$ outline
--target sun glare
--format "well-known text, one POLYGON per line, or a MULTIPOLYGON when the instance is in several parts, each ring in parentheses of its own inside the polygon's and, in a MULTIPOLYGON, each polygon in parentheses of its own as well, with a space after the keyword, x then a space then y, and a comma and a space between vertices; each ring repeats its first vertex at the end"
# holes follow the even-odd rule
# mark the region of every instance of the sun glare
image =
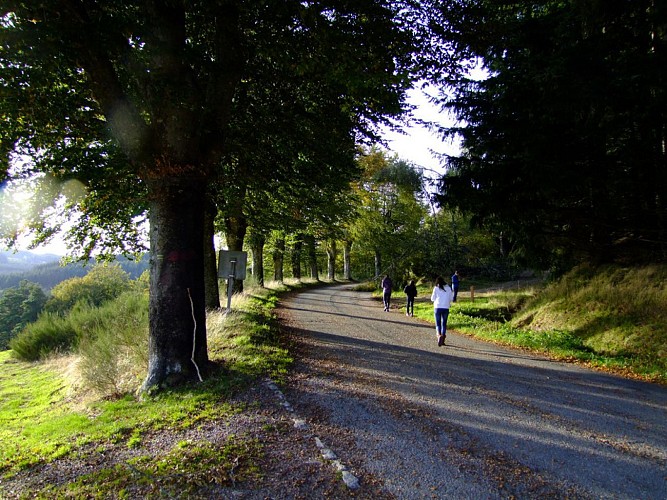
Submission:
POLYGON ((34 228, 44 221, 49 226, 61 224, 67 216, 63 212, 66 200, 73 201, 81 199, 85 194, 85 186, 79 181, 71 180, 64 182, 60 182, 50 176, 39 176, 31 179, 4 183, 0 186, 0 238, 7 242, 16 240, 18 249, 29 248, 31 237, 34 233, 34 228))

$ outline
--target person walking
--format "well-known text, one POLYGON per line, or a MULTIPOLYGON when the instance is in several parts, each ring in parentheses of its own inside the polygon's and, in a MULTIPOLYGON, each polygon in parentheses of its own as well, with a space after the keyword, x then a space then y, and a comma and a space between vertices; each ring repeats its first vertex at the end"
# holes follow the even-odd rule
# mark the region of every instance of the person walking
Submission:
POLYGON ((393 283, 389 275, 385 275, 381 283, 381 286, 383 290, 383 295, 384 311, 388 312, 390 308, 390 303, 393 283))
POLYGON ((452 275, 451 279, 453 294, 453 298, 452 302, 456 302, 457 300, 457 296, 459 288, 459 279, 458 270, 455 270, 454 274, 452 275))
POLYGON ((405 286, 403 291, 406 295, 406 316, 414 316, 414 302, 417 295, 417 289, 414 280, 411 280, 409 284, 405 286))
POLYGON ((438 346, 445 345, 447 318, 448 320, 449 310, 453 297, 452 289, 446 283, 442 277, 438 276, 435 282, 431 297, 434 307, 434 312, 436 327, 436 331, 438 338, 438 346))

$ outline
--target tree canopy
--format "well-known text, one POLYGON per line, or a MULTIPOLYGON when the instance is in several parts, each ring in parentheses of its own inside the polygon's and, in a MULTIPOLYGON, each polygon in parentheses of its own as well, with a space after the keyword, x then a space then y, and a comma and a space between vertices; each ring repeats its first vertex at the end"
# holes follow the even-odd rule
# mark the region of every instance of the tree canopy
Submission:
POLYGON ((24 327, 31 322, 35 321, 47 301, 47 296, 39 285, 22 279, 18 287, 6 289, 0 293, 0 350, 6 350, 9 346, 9 341, 24 327))
POLYGON ((312 176, 322 167, 340 168, 332 148, 360 135, 373 135, 373 126, 405 111, 405 92, 415 79, 451 63, 450 52, 440 50, 439 38, 432 33, 433 19, 440 15, 439 2, 390 2, 375 0, 301 2, 296 0, 234 2, 229 0, 185 2, 144 1, 92 2, 61 0, 50 3, 2 2, 1 21, 0 81, 9 98, 2 101, 2 176, 13 176, 9 161, 19 155, 32 158, 31 167, 60 179, 78 179, 86 188, 81 242, 87 247, 105 241, 105 232, 124 236, 106 241, 113 244, 131 236, 136 217, 148 210, 150 226, 151 280, 149 367, 145 388, 194 377, 207 363, 204 294, 204 226, 209 183, 219 181, 222 168, 231 168, 221 182, 223 196, 252 179, 275 176, 276 181, 290 179, 304 149, 310 162, 302 162, 297 175, 312 176), (319 141, 326 155, 318 155, 318 144, 284 146, 297 135, 321 134, 329 114, 334 122, 335 141, 319 141), (278 127, 293 127, 296 134, 264 134, 272 122, 278 127), (248 147, 266 155, 267 161, 245 161, 248 147), (266 127, 249 136, 254 142, 242 142, 259 122, 257 116, 267 119, 266 127), (293 156, 284 162, 286 150, 293 156))
POLYGON ((464 124, 447 132, 463 136, 463 155, 448 161, 449 170, 443 181, 443 201, 475 215, 475 220, 507 239, 517 260, 541 267, 568 268, 573 262, 610 260, 631 261, 664 259, 667 239, 665 231, 667 180, 665 141, 667 109, 666 76, 667 9, 661 3, 648 0, 632 2, 601 2, 592 0, 499 2, 482 0, 467 2, 467 45, 480 59, 489 76, 481 81, 463 80, 445 106, 455 111, 464 124))
POLYGON ((421 202, 421 176, 409 163, 391 156, 373 147, 358 159, 364 173, 355 187, 355 193, 359 200, 356 217, 348 229, 355 239, 357 252, 374 254, 376 277, 389 272, 393 277, 398 273, 408 272, 412 267, 411 260, 414 256, 416 242, 426 211, 425 207, 421 202))

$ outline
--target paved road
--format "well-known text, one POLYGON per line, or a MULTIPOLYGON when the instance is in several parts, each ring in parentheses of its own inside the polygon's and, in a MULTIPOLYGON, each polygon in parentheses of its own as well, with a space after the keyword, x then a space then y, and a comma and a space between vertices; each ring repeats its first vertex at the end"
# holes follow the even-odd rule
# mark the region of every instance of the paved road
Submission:
POLYGON ((309 290, 282 302, 282 313, 302 346, 299 367, 286 395, 297 412, 309 420, 325 442, 361 480, 360 498, 382 491, 388 498, 564 498, 667 499, 667 388, 624 379, 481 342, 456 334, 456 324, 450 321, 446 347, 437 347, 434 327, 396 311, 383 312, 381 303, 367 293, 355 292, 345 285, 309 290))

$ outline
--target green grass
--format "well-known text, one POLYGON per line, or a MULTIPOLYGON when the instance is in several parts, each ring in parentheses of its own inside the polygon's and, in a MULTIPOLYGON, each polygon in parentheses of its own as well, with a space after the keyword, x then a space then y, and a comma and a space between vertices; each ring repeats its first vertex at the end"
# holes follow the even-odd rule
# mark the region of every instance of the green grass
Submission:
POLYGON ((293 360, 288 350, 281 346, 281 340, 277 333, 279 325, 273 312, 277 305, 280 294, 305 284, 296 284, 290 285, 271 283, 269 288, 255 288, 233 297, 232 311, 228 314, 224 311, 209 313, 207 321, 209 357, 223 360, 227 371, 234 378, 245 380, 267 375, 280 383, 293 360))
MULTIPOLYGON (((466 286, 459 294, 459 301, 451 308, 448 327, 459 332, 497 343, 527 349, 545 354, 557 359, 581 363, 592 367, 663 384, 667 382, 667 266, 654 266, 623 268, 611 266, 599 268, 582 267, 574 270, 556 282, 543 287, 514 287, 498 292, 476 292, 473 301, 466 286)), ((420 292, 414 315, 433 322, 430 289, 424 288, 420 292)))
MULTIPOLYGON (((10 351, 0 352, 0 475, 8 478, 21 470, 66 456, 75 457, 80 453, 120 446, 137 449, 141 447, 143 437, 152 432, 189 429, 208 421, 222 420, 245 409, 243 405, 229 402, 235 393, 255 382, 259 377, 270 376, 280 382, 293 362, 289 352, 280 346, 277 321, 273 313, 279 294, 309 284, 305 283, 252 290, 234 297, 231 314, 211 313, 207 319, 210 359, 220 368, 205 382, 139 397, 130 392, 120 397, 85 399, 91 394, 81 386, 81 378, 72 367, 79 361, 77 356, 63 356, 37 363, 17 361, 10 351)), ((98 471, 63 488, 48 488, 38 494, 42 497, 131 497, 130 486, 146 481, 157 481, 164 492, 174 488, 182 492, 198 488, 210 481, 230 481, 229 477, 219 471, 234 471, 236 481, 257 474, 256 464, 261 454, 261 443, 237 436, 230 439, 223 450, 213 450, 208 443, 194 442, 168 450, 158 463, 147 460, 121 464, 110 470, 98 471)))
POLYGON ((71 398, 71 385, 56 363, 30 364, 12 359, 9 351, 0 353, 0 439, 3 444, 0 450, 0 473, 6 475, 39 463, 45 463, 73 452, 89 443, 108 443, 125 446, 136 446, 144 432, 166 429, 184 429, 204 420, 222 418, 243 408, 221 401, 219 393, 229 393, 226 383, 219 379, 159 394, 140 400, 131 395, 110 401, 99 400, 83 404, 71 398))
MULTIPOLYGON (((264 289, 252 289, 234 297, 231 314, 210 313, 207 320, 210 359, 220 368, 205 382, 137 398, 133 393, 105 398, 90 397, 74 367, 77 356, 53 357, 37 364, 15 360, 9 351, 0 352, 0 476, 8 478, 19 471, 63 457, 84 456, 92 450, 101 452, 120 446, 140 451, 147 434, 160 431, 190 429, 210 420, 224 420, 245 407, 231 402, 233 394, 268 375, 281 383, 293 360, 289 351, 280 341, 274 309, 281 294, 310 284, 270 285, 264 289)), ((545 288, 514 288, 503 292, 483 293, 480 285, 473 301, 465 283, 450 314, 449 327, 462 333, 505 344, 545 353, 552 356, 663 383, 667 382, 666 349, 667 322, 666 267, 625 270, 610 268, 595 270, 581 268, 545 288)), ((85 498, 133 498, 133 488, 160 485, 162 491, 194 491, 211 482, 218 484, 257 476, 263 444, 242 436, 232 436, 219 452, 205 442, 179 443, 156 460, 144 456, 83 476, 67 486, 29 493, 42 498, 64 497, 85 498), (236 480, 227 474, 233 470, 236 480)), ((430 285, 420 287, 414 315, 433 322, 430 285)), ((124 315, 135 309, 135 302, 127 302, 124 315)), ((132 328, 139 332, 143 320, 137 319, 132 328)), ((403 305, 400 292, 393 303, 403 305)))

